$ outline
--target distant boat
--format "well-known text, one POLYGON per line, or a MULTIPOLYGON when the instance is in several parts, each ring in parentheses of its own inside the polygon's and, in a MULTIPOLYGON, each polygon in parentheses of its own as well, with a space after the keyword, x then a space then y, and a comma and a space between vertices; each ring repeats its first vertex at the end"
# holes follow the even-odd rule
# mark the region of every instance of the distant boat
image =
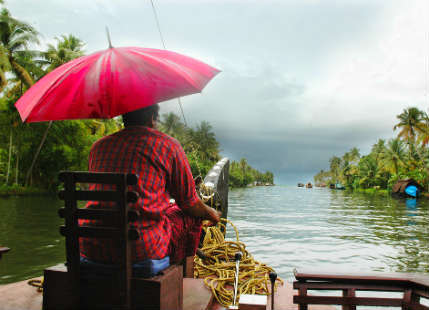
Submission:
POLYGON ((299 187, 303 187, 306 186, 302 183, 298 183, 297 186, 299 187))
POLYGON ((336 183, 335 185, 335 189, 340 190, 345 190, 345 187, 340 183, 336 183))
POLYGON ((308 182, 306 185, 306 188, 311 188, 314 186, 310 183, 312 182, 308 182))
POLYGON ((331 183, 329 186, 330 189, 345 190, 345 187, 340 183, 331 183))
POLYGON ((419 196, 423 189, 421 185, 413 179, 405 179, 401 180, 398 180, 396 184, 393 185, 392 190, 392 194, 395 194, 401 196, 411 197, 415 198, 419 196))

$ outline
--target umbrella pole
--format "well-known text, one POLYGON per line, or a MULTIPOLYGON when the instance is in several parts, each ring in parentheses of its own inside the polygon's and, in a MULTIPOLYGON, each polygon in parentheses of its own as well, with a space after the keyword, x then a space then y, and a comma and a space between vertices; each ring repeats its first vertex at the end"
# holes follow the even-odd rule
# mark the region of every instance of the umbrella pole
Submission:
POLYGON ((106 31, 109 47, 109 48, 113 48, 111 41, 110 33, 108 28, 106 25, 106 31))

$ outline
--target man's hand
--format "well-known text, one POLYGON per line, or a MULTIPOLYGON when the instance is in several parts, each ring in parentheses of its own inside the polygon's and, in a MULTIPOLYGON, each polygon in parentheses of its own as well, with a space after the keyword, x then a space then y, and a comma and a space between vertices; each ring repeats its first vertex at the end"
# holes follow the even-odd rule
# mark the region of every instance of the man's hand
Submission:
POLYGON ((210 223, 205 223, 202 225, 207 226, 212 226, 217 224, 220 220, 220 213, 214 209, 205 204, 201 199, 199 199, 196 204, 189 208, 187 208, 185 212, 189 214, 190 216, 202 218, 200 219, 204 220, 208 220, 209 222, 210 223))
POLYGON ((206 205, 207 209, 207 218, 204 218, 208 221, 207 222, 203 222, 203 226, 207 227, 208 226, 214 226, 220 221, 220 217, 221 213, 210 207, 206 205))

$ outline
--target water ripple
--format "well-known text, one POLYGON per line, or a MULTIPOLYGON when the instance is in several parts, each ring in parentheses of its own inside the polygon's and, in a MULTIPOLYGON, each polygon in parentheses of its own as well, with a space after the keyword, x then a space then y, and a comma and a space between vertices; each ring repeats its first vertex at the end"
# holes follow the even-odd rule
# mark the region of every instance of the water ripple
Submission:
MULTIPOLYGON (((411 210, 406 207, 404 200, 396 200, 389 197, 349 193, 345 191, 332 191, 328 189, 314 189, 310 190, 291 187, 273 186, 231 190, 229 196, 229 218, 239 229, 241 241, 245 242, 249 251, 259 260, 273 266, 280 275, 291 280, 293 268, 310 267, 316 269, 375 271, 398 271, 429 272, 429 229, 427 225, 429 221, 429 205, 427 201, 419 200, 417 208, 411 210)), ((229 230, 226 237, 233 238, 234 234, 229 230)))

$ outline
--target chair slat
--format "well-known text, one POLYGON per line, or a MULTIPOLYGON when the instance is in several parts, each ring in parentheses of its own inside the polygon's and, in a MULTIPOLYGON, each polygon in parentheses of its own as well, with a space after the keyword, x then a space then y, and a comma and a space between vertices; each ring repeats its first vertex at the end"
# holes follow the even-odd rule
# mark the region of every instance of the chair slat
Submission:
MULTIPOLYGON (((120 230, 116 228, 108 227, 93 227, 81 226, 80 228, 79 226, 77 233, 79 237, 90 238, 105 238, 118 239, 121 237, 120 230)), ((68 236, 72 234, 72 231, 68 229, 64 226, 60 226, 60 233, 64 236, 68 236)))
POLYGON ((90 238, 106 238, 119 239, 121 236, 121 230, 116 228, 104 227, 88 227, 83 226, 79 227, 78 232, 79 237, 90 238))
MULTIPOLYGON (((82 201, 102 201, 106 202, 117 201, 119 198, 121 194, 116 191, 95 191, 79 190, 74 192, 74 199, 82 201)), ((59 194, 59 198, 63 200, 65 199, 65 191, 60 191, 59 194)))
MULTIPOLYGON (((82 190, 78 190, 74 192, 74 199, 82 201, 118 201, 122 194, 116 191, 94 191, 82 190)), ((138 201, 139 195, 136 191, 127 192, 127 203, 134 203, 138 201)), ((66 191, 60 191, 58 194, 59 199, 65 200, 66 191)))
MULTIPOLYGON (((99 208, 101 209, 78 209, 76 210, 76 214, 79 219, 110 219, 118 215, 119 211, 118 210, 110 209, 105 209, 99 208)), ((59 217, 64 218, 66 215, 66 209, 61 207, 58 211, 59 217)))
POLYGON ((375 284, 371 285, 370 283, 362 284, 338 283, 314 282, 294 282, 292 288, 297 289, 305 287, 309 290, 335 290, 352 289, 356 289, 366 291, 392 291, 390 292, 402 291, 404 290, 402 286, 392 285, 384 285, 386 286, 375 284))
POLYGON ((344 297, 322 296, 294 296, 293 299, 294 303, 303 304, 301 303, 310 304, 338 305, 346 305, 369 306, 382 306, 397 307, 401 307, 403 302, 402 298, 389 298, 367 297, 344 297))
MULTIPOLYGON (((124 173, 97 172, 72 172, 64 171, 59 173, 59 180, 63 182, 66 178, 66 176, 71 174, 75 183, 89 183, 110 184, 117 184, 123 182, 124 173)), ((136 174, 126 174, 126 181, 127 185, 136 185, 138 180, 136 174)))

